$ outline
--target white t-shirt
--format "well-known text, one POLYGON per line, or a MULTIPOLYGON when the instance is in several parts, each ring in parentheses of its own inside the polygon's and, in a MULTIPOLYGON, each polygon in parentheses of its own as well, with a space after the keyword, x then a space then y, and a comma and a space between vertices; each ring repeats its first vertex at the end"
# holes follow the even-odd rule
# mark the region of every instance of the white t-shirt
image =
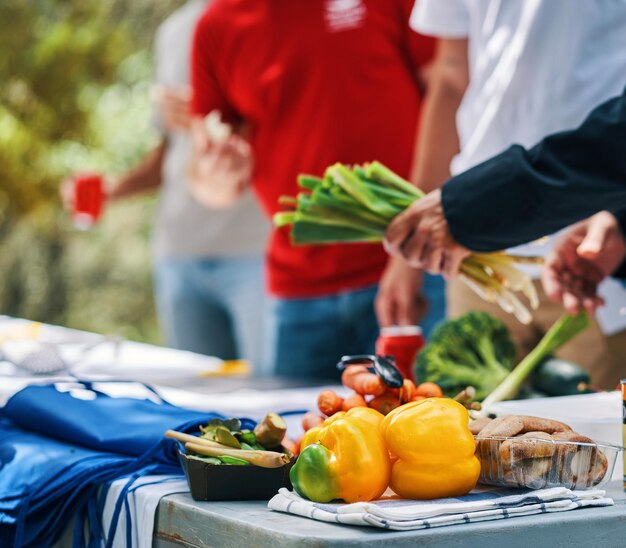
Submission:
MULTIPOLYGON (((456 119, 461 149, 450 165, 452 174, 457 174, 497 154, 516 142, 528 148, 550 133, 576 127, 594 107, 614 96, 620 95, 626 84, 626 0, 417 0, 411 18, 412 27, 423 34, 446 38, 468 38, 469 84, 458 111, 456 119)), ((609 279, 601 290, 609 304, 600 311, 598 319, 606 334, 626 328, 626 317, 619 312, 626 304, 626 293, 620 284, 609 279)), ((514 251, 521 253, 542 254, 549 250, 549 244, 541 246, 521 246, 514 251)))

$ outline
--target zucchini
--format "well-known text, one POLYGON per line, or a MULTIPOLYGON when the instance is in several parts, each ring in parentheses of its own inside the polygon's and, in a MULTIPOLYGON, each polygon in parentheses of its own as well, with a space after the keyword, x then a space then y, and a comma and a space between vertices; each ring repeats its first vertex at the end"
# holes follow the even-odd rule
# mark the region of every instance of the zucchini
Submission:
POLYGON ((540 364, 531 376, 531 382, 533 387, 551 396, 561 396, 581 394, 585 392, 578 389, 580 383, 590 384, 590 377, 586 370, 577 364, 563 359, 553 357, 549 357, 540 364))

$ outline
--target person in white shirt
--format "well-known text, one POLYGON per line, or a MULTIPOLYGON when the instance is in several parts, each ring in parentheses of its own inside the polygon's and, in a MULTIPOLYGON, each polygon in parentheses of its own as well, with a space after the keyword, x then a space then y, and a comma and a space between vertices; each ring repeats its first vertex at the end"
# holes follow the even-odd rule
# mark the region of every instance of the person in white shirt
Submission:
MULTIPOLYGON (((418 184, 427 191, 437 188, 451 176, 458 174, 501 152, 516 142, 528 148, 547 134, 576 127, 595 106, 620 93, 626 83, 626 0, 419 0, 414 8, 410 22, 416 31, 441 38, 428 101, 424 108, 418 146, 418 184)), ((606 303, 598 312, 593 326, 560 351, 560 356, 580 363, 590 370, 594 383, 603 388, 613 388, 619 379, 619 369, 626 350, 626 315, 620 313, 626 304, 626 290, 614 280, 608 280, 601 285, 600 293, 606 303)), ((562 306, 550 301, 536 281, 542 303, 530 326, 523 326, 496 307, 483 302, 459 281, 453 280, 448 284, 448 312, 453 318, 469 310, 487 310, 507 323, 522 355, 527 353, 563 311, 562 306)), ((543 242, 515 248, 516 253, 548 255, 553 242, 543 242)), ((539 277, 539 268, 532 272, 534 279, 539 277)))

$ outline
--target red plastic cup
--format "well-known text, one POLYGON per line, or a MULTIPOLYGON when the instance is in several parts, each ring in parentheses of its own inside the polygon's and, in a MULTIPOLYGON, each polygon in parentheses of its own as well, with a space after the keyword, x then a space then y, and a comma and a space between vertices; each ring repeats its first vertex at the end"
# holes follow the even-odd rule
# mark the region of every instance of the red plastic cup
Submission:
POLYGON ((420 326, 392 326, 381 328, 379 337, 376 342, 376 354, 381 355, 390 355, 394 357, 398 368, 405 378, 415 381, 414 370, 414 363, 418 353, 425 345, 425 340, 420 326))
POLYGON ((88 229, 97 222, 102 212, 104 203, 104 177, 98 174, 78 174, 73 177, 74 183, 73 220, 74 224, 79 229, 88 229))

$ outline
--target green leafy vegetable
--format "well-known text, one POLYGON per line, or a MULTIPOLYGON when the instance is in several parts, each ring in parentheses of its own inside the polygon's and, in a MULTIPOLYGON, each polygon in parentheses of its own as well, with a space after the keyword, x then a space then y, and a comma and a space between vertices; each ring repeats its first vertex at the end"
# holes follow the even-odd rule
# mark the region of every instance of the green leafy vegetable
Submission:
POLYGON ((486 312, 470 312, 456 319, 440 323, 434 330, 429 342, 422 350, 418 356, 415 373, 420 382, 429 381, 438 384, 446 396, 453 397, 468 386, 473 386, 476 390, 475 400, 480 401, 490 393, 508 374, 514 366, 516 351, 507 327, 499 320, 486 312))
POLYGON ((253 431, 247 430, 242 430, 242 431, 234 435, 237 435, 239 439, 242 444, 245 443, 251 445, 255 445, 256 443, 256 436, 253 431))
POLYGON ((196 454, 190 454, 189 457, 194 459, 203 461, 213 465, 220 465, 223 463, 222 462, 219 458, 215 457, 207 456, 196 454))
POLYGON ((247 466, 251 464, 248 461, 235 457, 223 455, 224 456, 218 456, 217 458, 224 464, 228 465, 247 466))
POLYGON ((553 353, 559 348, 565 344, 589 326, 589 319, 585 311, 575 315, 565 314, 559 318, 537 345, 503 380, 487 397, 482 403, 483 411, 479 414, 485 414, 489 406, 497 402, 515 397, 525 380, 542 361, 547 356, 553 353))
MULTIPOLYGON (((291 238, 294 245, 307 244, 325 244, 343 242, 381 242, 388 226, 395 217, 417 200, 424 196, 423 192, 379 162, 374 162, 351 167, 338 163, 327 168, 323 178, 301 174, 298 179, 299 186, 305 190, 296 197, 281 197, 278 202, 287 210, 276 213, 273 220, 276 227, 292 226, 291 238)), ((537 294, 530 277, 513 266, 518 262, 538 262, 538 258, 518 257, 501 253, 487 254, 474 254, 464 260, 460 268, 461 278, 485 300, 496 303, 506 311, 514 314, 522 323, 529 324, 532 318, 531 313, 515 294, 519 290, 528 298, 531 309, 538 306, 537 294)))
POLYGON ((241 449, 241 444, 236 438, 229 430, 224 427, 217 427, 215 434, 215 441, 224 445, 237 449, 241 449))

